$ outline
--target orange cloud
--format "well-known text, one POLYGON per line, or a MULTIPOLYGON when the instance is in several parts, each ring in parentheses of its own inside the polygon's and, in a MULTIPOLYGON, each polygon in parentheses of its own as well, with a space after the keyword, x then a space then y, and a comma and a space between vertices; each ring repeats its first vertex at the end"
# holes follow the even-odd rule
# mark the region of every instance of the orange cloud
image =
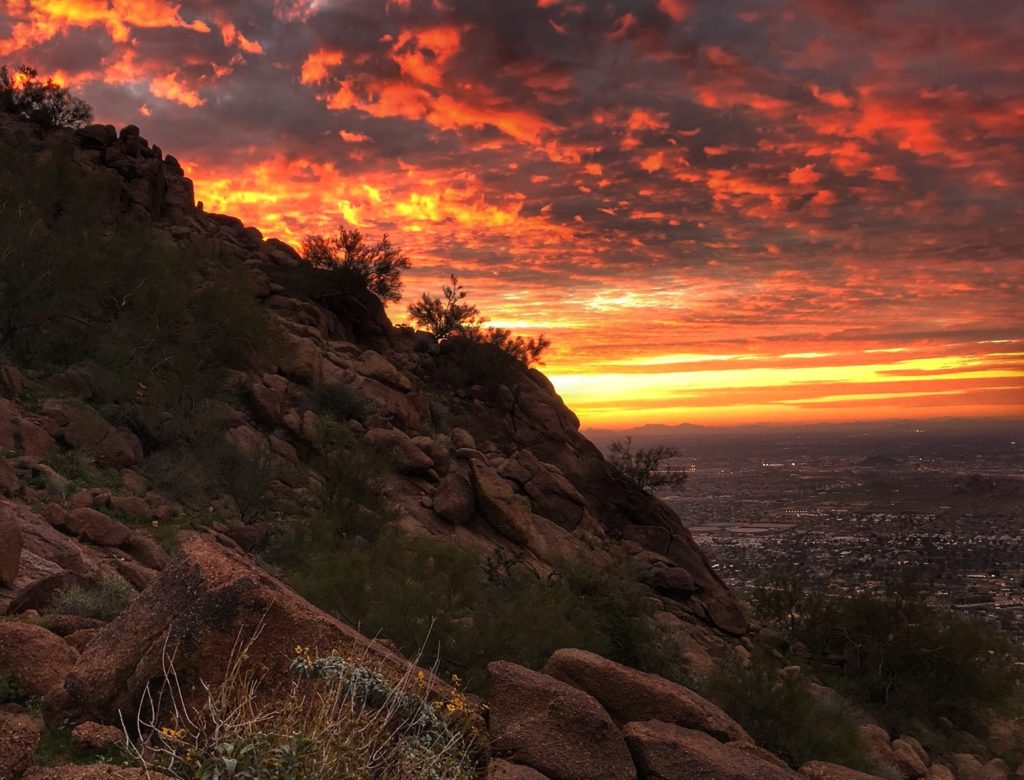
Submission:
POLYGON ((308 55, 301 68, 300 83, 306 85, 321 83, 327 79, 329 68, 342 64, 345 55, 341 51, 320 49, 308 55))
POLYGON ((9 38, 0 42, 0 55, 6 55, 53 39, 64 34, 72 27, 87 28, 95 26, 103 26, 115 42, 128 42, 132 28, 154 28, 165 27, 189 29, 203 33, 211 32, 209 26, 200 20, 186 22, 180 15, 180 5, 159 0, 82 0, 78 2, 63 0, 18 0, 7 10, 16 12, 19 20, 13 27, 9 38))
POLYGON ((205 102, 196 91, 179 81, 179 73, 175 71, 161 77, 153 79, 150 83, 149 88, 153 96, 172 101, 191 108, 195 108, 204 104, 205 102))

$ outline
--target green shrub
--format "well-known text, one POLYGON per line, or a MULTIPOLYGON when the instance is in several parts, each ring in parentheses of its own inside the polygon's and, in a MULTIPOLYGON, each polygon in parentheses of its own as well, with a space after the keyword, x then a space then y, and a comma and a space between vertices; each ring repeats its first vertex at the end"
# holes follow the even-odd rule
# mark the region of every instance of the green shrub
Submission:
POLYGON ((773 574, 750 593, 756 614, 784 629, 791 643, 799 642, 807 648, 809 660, 843 692, 878 713, 895 728, 909 728, 916 720, 932 726, 945 718, 969 727, 983 708, 1004 709, 1024 687, 1024 651, 1006 635, 987 623, 962 618, 925 605, 915 594, 897 590, 886 596, 867 595, 831 596, 799 578, 773 574))
POLYGON ((127 607, 136 596, 136 592, 129 583, 119 576, 109 576, 94 585, 72 585, 56 593, 46 608, 48 614, 60 614, 108 620, 115 618, 127 607))
POLYGON ((337 421, 356 420, 363 420, 371 411, 371 407, 364 397, 357 392, 352 385, 339 383, 325 383, 317 386, 314 397, 314 402, 317 413, 321 416, 331 418, 337 421))
POLYGON ((0 704, 13 703, 23 703, 27 701, 29 697, 20 687, 14 678, 13 674, 7 671, 0 671, 0 704))
POLYGON ((349 513, 334 520, 323 517, 309 519, 278 558, 291 585, 306 598, 371 635, 381 634, 408 654, 423 651, 446 671, 461 674, 470 690, 481 690, 486 684, 485 666, 494 659, 506 659, 539 669, 555 649, 577 646, 667 677, 682 679, 686 676, 677 652, 672 651, 654 626, 644 592, 626 570, 615 568, 602 572, 570 568, 563 577, 541 578, 516 560, 500 557, 484 561, 450 543, 400 534, 363 523, 359 531, 348 524, 349 513))
POLYGON ((354 278, 382 301, 398 302, 401 298, 401 273, 411 267, 409 259, 400 249, 392 244, 386 234, 375 243, 370 243, 359 230, 340 226, 334 236, 306 235, 302 242, 302 253, 305 260, 313 267, 354 278))
POLYGON ((811 760, 827 761, 867 772, 878 770, 871 764, 867 748, 857 732, 859 722, 854 713, 842 706, 815 700, 803 678, 783 679, 778 676, 779 667, 766 654, 756 653, 746 668, 739 661, 720 663, 712 674, 697 684, 701 693, 716 703, 745 728, 758 745, 771 751, 796 768, 811 760))

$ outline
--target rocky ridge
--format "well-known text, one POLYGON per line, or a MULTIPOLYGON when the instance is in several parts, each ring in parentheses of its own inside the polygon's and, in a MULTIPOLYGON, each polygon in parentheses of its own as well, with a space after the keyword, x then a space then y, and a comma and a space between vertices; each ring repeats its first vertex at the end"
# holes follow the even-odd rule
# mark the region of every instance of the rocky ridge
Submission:
MULTIPOLYGON (((520 368, 497 384, 451 382, 444 374, 440 347, 427 335, 391 325, 379 300, 362 290, 327 299, 301 292, 290 283, 304 265, 294 250, 233 218, 203 212, 178 162, 142 138, 137 128, 89 127, 75 133, 48 134, 29 124, 0 114, 0 144, 46 155, 55 143, 72 143, 75 162, 117 192, 121 211, 161 230, 199 257, 217 255, 245 270, 248 288, 270 316, 280 346, 249 371, 232 373, 210 416, 225 442, 266 464, 269 474, 268 510, 244 519, 237 498, 219 495, 210 504, 211 528, 184 536, 173 559, 149 532, 172 524, 186 507, 142 476, 149 453, 135 431, 110 422, 96 402, 94 367, 74 364, 45 382, 9 364, 0 367, 0 606, 10 619, 0 622, 0 669, 28 696, 41 702, 47 726, 72 725, 81 738, 106 734, 137 706, 143 690, 160 677, 167 647, 183 652, 182 689, 196 694, 225 675, 225 661, 240 636, 258 636, 251 650, 267 680, 284 678, 295 641, 325 650, 357 652, 403 674, 410 664, 384 640, 374 640, 312 606, 252 561, 269 539, 286 532, 290 518, 321 508, 324 477, 304 454, 318 449, 323 419, 311 399, 321 387, 344 387, 366 412, 345 422, 351 436, 388 455, 381 479, 398 526, 406 533, 442 539, 486 556, 502 550, 545 576, 574 561, 596 566, 631 560, 656 606, 655 618, 675 636, 678 652, 699 670, 733 647, 749 646, 747 621, 679 519, 666 505, 629 484, 579 432, 579 422, 539 371, 520 368), (113 620, 40 615, 57 593, 76 585, 92 585, 120 575, 141 594, 113 620), (81 487, 60 463, 70 452, 118 473, 118 485, 81 487)), ((503 661, 491 665, 488 777, 512 779, 818 777, 856 780, 864 774, 816 761, 797 772, 753 743, 743 729, 719 708, 687 688, 583 651, 567 649, 554 654, 540 673, 503 661)), ((31 768, 42 726, 16 704, 0 711, 0 779, 105 777, 94 767, 31 768)), ((884 732, 870 735, 879 757, 901 778, 1009 778, 1009 769, 963 754, 951 769, 884 732)), ((117 769, 113 776, 137 777, 135 769, 117 769)))

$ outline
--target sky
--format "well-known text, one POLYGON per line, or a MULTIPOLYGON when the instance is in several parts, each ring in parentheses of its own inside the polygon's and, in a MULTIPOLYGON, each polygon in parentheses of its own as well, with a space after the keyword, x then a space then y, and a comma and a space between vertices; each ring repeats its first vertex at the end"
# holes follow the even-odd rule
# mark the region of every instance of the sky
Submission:
POLYGON ((207 210, 229 213, 297 246, 305 233, 330 233, 340 223, 392 239, 415 263, 405 277, 406 301, 388 310, 400 322, 407 303, 456 274, 491 324, 553 340, 543 368, 586 428, 686 422, 708 425, 912 418, 1024 416, 1024 5, 1016 0, 456 0, 0 0, 0 62, 33 64, 91 102, 101 122, 139 125, 147 138, 181 160, 207 210))

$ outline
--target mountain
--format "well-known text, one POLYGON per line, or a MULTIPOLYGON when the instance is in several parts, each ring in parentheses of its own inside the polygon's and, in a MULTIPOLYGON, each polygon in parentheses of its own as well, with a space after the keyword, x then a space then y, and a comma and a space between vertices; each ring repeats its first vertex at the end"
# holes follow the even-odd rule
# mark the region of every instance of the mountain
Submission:
MULTIPOLYGON (((116 755, 126 733, 129 762, 178 777, 318 777, 663 778, 692 776, 748 778, 857 777, 844 767, 791 755, 802 776, 761 746, 732 717, 685 685, 725 665, 751 662, 752 627, 677 515, 609 464, 545 377, 492 344, 434 338, 390 323, 382 303, 345 269, 314 269, 290 247, 231 217, 203 212, 180 165, 130 126, 52 130, 0 113, 0 609, 0 778, 95 778, 100 768, 76 763, 116 755), (66 766, 30 768, 58 743, 66 766)), ((925 759, 876 727, 882 758, 919 776, 925 759)), ((139 769, 107 766, 102 776, 139 778, 139 769)))

